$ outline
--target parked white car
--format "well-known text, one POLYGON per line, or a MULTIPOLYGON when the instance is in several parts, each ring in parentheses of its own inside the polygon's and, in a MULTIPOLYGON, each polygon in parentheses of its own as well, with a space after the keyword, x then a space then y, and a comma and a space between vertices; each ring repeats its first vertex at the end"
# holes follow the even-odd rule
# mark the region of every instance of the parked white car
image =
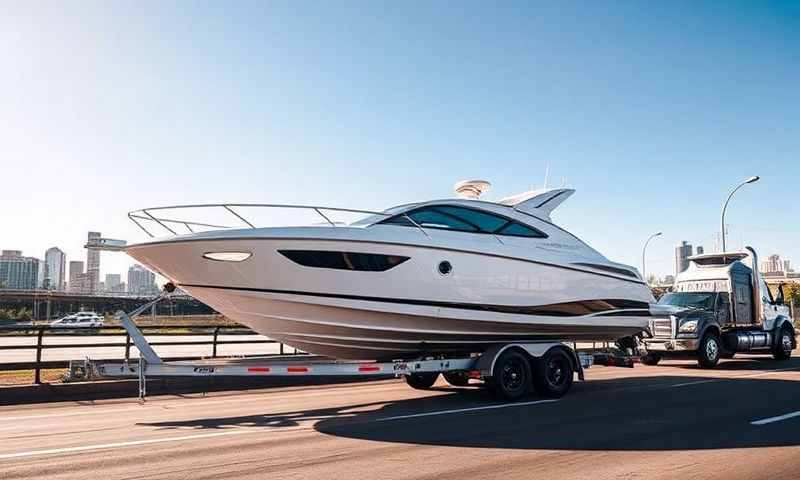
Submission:
POLYGON ((96 327, 101 327, 104 323, 104 318, 94 312, 79 312, 74 314, 66 316, 51 323, 50 326, 56 328, 73 328, 96 327))

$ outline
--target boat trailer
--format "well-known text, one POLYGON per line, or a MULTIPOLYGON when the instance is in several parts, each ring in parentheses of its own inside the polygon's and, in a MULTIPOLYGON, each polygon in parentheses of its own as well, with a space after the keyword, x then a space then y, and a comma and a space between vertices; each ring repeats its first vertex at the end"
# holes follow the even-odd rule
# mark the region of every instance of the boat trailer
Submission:
POLYGON ((506 400, 521 397, 504 387, 514 386, 514 381, 533 379, 538 391, 543 378, 537 379, 537 372, 542 378, 553 374, 539 371, 548 366, 533 368, 519 365, 519 358, 528 355, 536 365, 552 361, 570 377, 563 391, 550 392, 562 395, 570 388, 574 374, 584 381, 584 370, 594 364, 614 366, 632 367, 636 357, 619 355, 605 350, 600 352, 578 350, 575 344, 555 341, 539 342, 519 342, 493 345, 485 352, 460 358, 430 357, 412 360, 397 360, 386 362, 339 361, 309 356, 307 360, 293 356, 291 361, 285 357, 248 358, 246 362, 222 362, 218 359, 210 360, 164 362, 148 342, 135 322, 135 318, 169 296, 174 289, 169 283, 159 296, 129 313, 118 311, 117 316, 139 352, 138 360, 113 361, 84 359, 70 361, 70 378, 75 381, 120 378, 137 378, 139 383, 138 396, 143 401, 147 397, 147 377, 322 377, 372 377, 403 376, 413 388, 427 389, 432 386, 439 374, 444 374, 449 383, 464 387, 470 379, 482 379, 506 400), (452 378, 461 378, 461 382, 453 382, 452 378))

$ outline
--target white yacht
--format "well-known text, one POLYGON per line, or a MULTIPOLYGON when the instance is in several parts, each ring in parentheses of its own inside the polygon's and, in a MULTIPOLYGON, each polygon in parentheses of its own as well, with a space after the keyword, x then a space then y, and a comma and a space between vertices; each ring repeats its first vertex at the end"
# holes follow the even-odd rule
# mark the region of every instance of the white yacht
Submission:
POLYGON ((411 359, 428 354, 477 353, 496 343, 545 340, 614 340, 646 330, 654 297, 636 269, 609 260, 551 220, 550 213, 575 191, 563 188, 539 189, 491 203, 477 199, 489 182, 471 181, 455 185, 462 198, 427 201, 374 212, 316 207, 234 204, 150 208, 128 214, 150 236, 154 226, 171 235, 125 247, 126 252, 182 289, 228 317, 264 335, 309 352, 342 359, 374 360, 411 359), (257 227, 241 212, 256 207, 303 209, 317 213, 327 223, 301 227, 257 227), (230 229, 175 217, 198 207, 220 209, 242 225, 230 229), (364 213, 362 220, 345 224, 331 220, 335 213, 364 213))

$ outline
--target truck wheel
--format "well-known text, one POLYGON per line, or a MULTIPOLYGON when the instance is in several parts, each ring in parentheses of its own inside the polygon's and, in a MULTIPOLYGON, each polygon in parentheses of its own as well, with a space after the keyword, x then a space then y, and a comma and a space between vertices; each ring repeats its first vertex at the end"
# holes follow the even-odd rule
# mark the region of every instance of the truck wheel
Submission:
POLYGON ((788 360, 791 356, 793 348, 793 333, 790 328, 783 326, 780 330, 772 352, 774 360, 788 360))
POLYGON ((662 358, 660 354, 654 353, 648 353, 640 358, 641 363, 645 365, 654 366, 658 364, 662 358))
POLYGON ((435 372, 428 373, 413 373, 405 376, 405 380, 407 384, 411 387, 415 389, 422 390, 427 390, 431 388, 435 383, 438 378, 439 374, 435 372))
POLYGON ((468 372, 464 371, 450 371, 442 373, 444 378, 450 385, 459 387, 468 386, 469 382, 469 376, 468 372))
POLYGON ((530 363, 527 355, 512 349, 506 351, 499 356, 495 362, 490 381, 490 386, 494 394, 503 399, 512 401, 520 399, 530 391, 531 380, 532 376, 530 363))
POLYGON ((572 360, 564 350, 559 348, 555 348, 550 350, 535 362, 533 382, 536 390, 540 396, 552 398, 557 398, 562 396, 568 392, 573 382, 574 370, 572 360))
POLYGON ((719 361, 722 351, 720 339, 714 332, 707 332, 702 338, 697 353, 698 359, 698 363, 701 368, 714 368, 719 361))

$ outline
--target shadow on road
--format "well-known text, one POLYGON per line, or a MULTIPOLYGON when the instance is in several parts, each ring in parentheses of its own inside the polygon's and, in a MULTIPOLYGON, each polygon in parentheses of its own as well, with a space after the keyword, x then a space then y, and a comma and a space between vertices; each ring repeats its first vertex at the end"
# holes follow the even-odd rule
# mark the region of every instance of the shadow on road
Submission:
MULTIPOLYGON (((334 407, 299 411, 271 412, 266 404, 264 414, 238 417, 222 417, 140 424, 160 428, 219 429, 241 427, 275 428, 303 425, 313 426, 317 431, 331 436, 385 442, 464 447, 516 449, 657 451, 763 447, 800 445, 800 419, 763 426, 751 426, 751 421, 795 411, 800 408, 796 402, 800 383, 789 380, 769 378, 757 372, 751 377, 730 378, 695 375, 660 375, 594 380, 576 383, 569 395, 553 403, 506 404, 496 408, 447 413, 452 410, 501 405, 481 388, 437 388, 442 394, 399 401, 355 403, 334 407), (414 418, 394 418, 415 414, 414 418)), ((774 364, 774 369, 800 367, 800 360, 774 364)), ((749 370, 748 362, 740 362, 736 369, 749 370)), ((525 401, 536 401, 538 397, 532 396, 525 401)))
MULTIPOLYGON (((765 370, 785 368, 800 367, 800 358, 795 357, 789 360, 778 363, 770 356, 764 355, 747 355, 739 354, 733 359, 722 359, 714 370, 719 371, 760 370, 765 370)), ((658 366, 681 368, 696 370, 702 370, 694 359, 663 359, 658 366)), ((794 355, 800 354, 800 351, 795 351, 794 355)))

